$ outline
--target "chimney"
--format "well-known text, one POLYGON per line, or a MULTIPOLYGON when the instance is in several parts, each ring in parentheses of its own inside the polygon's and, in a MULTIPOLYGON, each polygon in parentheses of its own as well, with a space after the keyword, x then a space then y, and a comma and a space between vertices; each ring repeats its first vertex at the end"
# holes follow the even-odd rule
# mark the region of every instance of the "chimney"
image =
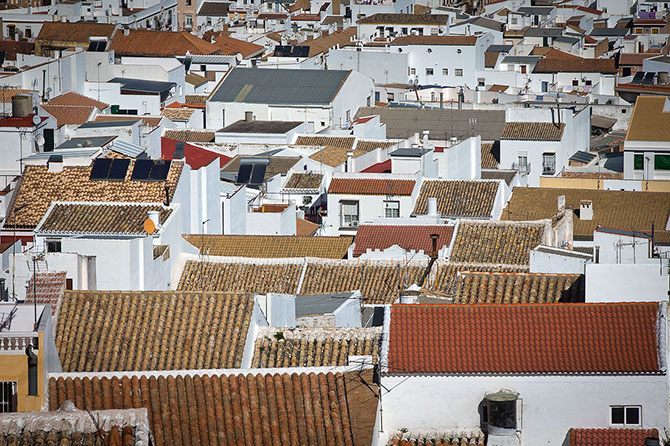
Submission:
POLYGON ((421 133, 423 133, 422 144, 425 147, 429 140, 429 131, 427 130, 425 130, 421 133))
POLYGON ((593 208, 592 201, 590 200, 581 200, 580 203, 580 220, 589 221, 593 219, 593 208))
POLYGON ((442 92, 439 93, 440 109, 443 109, 444 107, 444 93, 442 92))
POLYGON ((185 158, 184 157, 184 151, 185 143, 183 142, 176 142, 175 146, 175 150, 173 154, 173 160, 177 160, 185 158))
POLYGON ((124 27, 123 30, 123 34, 124 36, 128 36, 130 33, 130 29, 126 27, 124 27))
POLYGON ((247 122, 249 122, 253 121, 253 112, 251 111, 246 111, 245 114, 245 119, 243 119, 247 122))
POLYGON ((332 8, 332 14, 337 16, 341 14, 340 7, 340 0, 331 0, 332 8))
POLYGON ((47 163, 47 167, 49 172, 61 172, 63 168, 63 159, 62 155, 51 155, 48 159, 47 163))
POLYGON ((148 217, 154 224, 157 231, 160 226, 160 222, 159 211, 155 210, 150 210, 152 211, 148 211, 148 217))
POLYGON ((347 153, 346 151, 347 159, 345 168, 345 172, 353 172, 353 151, 348 151, 347 153))
POLYGON ((437 198, 433 197, 427 199, 427 214, 431 216, 438 216, 437 205, 437 198))
POLYGON ((558 211, 560 212, 564 211, 566 203, 566 200, 565 195, 559 195, 558 198, 558 211))
POLYGON ((430 236, 432 243, 432 249, 431 258, 436 259, 438 255, 438 253, 437 242, 439 238, 439 234, 430 234, 430 236))

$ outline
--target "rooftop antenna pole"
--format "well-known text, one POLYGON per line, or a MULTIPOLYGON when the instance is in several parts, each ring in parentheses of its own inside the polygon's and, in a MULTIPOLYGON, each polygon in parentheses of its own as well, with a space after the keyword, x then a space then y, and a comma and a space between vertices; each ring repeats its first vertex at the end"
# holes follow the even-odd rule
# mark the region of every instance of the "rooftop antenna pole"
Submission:
POLYGON ((16 214, 21 210, 29 206, 29 204, 24 204, 14 210, 13 215, 14 224, 13 227, 13 234, 12 257, 12 297, 14 301, 16 301, 15 284, 15 268, 16 262, 15 264, 16 244, 16 214))

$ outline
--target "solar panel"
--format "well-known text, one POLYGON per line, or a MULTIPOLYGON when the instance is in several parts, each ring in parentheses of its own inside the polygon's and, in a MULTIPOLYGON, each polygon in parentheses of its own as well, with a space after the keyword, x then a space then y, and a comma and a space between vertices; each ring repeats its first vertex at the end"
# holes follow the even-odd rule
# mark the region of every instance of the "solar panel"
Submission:
POLYGON ((111 165, 107 179, 109 180, 122 181, 125 179, 128 168, 130 163, 130 159, 114 159, 111 165))
POLYGON ((645 75, 643 82, 644 85, 653 85, 654 78, 656 73, 654 72, 647 72, 645 75))
POLYGON ((110 168, 112 163, 112 159, 104 158, 98 158, 94 160, 94 161, 90 176, 90 180, 103 180, 107 179, 110 168))
POLYGON ((249 183, 252 171, 253 165, 251 164, 241 164, 238 173, 236 182, 239 184, 245 184, 249 183))
POLYGON ((153 164, 153 160, 136 160, 134 166, 133 172, 131 178, 133 180, 148 180, 153 164))
POLYGON ((148 179, 154 181, 165 181, 167 178, 170 169, 171 161, 157 160, 159 161, 153 161, 153 165, 148 179))
POLYGON ((631 82, 632 84, 639 85, 641 84, 645 73, 641 71, 636 73, 632 81, 631 82))
POLYGON ((266 170, 267 165, 263 163, 257 163, 259 164, 254 164, 250 182, 250 184, 262 184, 264 181, 264 177, 266 170))

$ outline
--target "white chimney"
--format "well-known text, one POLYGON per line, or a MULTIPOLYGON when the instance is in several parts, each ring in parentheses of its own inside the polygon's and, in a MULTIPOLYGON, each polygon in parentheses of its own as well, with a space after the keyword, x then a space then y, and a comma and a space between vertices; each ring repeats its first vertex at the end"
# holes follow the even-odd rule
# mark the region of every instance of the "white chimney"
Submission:
POLYGON ((427 214, 431 216, 438 216, 437 205, 437 198, 432 197, 427 199, 427 214))
POLYGON ((558 198, 558 211, 560 212, 564 210, 565 208, 566 203, 566 199, 565 195, 559 195, 558 198))
POLYGON ((47 163, 47 167, 49 172, 61 172, 63 168, 63 160, 62 155, 51 155, 48 160, 47 163))
POLYGON ((592 201, 590 200, 581 200, 580 203, 580 220, 582 220, 589 221, 593 219, 593 208, 592 201))
POLYGON ((159 215, 160 215, 159 211, 153 210, 149 211, 148 212, 148 218, 153 221, 154 224, 157 231, 160 227, 160 219, 159 215))
POLYGON ((349 151, 347 152, 346 153, 347 157, 346 166, 346 172, 353 172, 353 156, 354 152, 353 151, 349 151))

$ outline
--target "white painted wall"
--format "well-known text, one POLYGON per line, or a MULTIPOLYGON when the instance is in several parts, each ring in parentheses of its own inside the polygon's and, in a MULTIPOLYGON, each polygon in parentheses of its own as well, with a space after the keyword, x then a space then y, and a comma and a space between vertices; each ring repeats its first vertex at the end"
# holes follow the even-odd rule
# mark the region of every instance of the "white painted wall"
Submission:
POLYGON ((658 265, 659 259, 652 258, 652 246, 650 237, 617 234, 596 230, 593 237, 593 245, 598 251, 598 262, 602 264, 654 264, 658 265))
POLYGON ((584 274, 587 260, 556 253, 552 253, 530 250, 530 273, 567 274, 584 274))
POLYGON ((256 337, 258 336, 259 327, 268 326, 268 323, 259 305, 258 301, 254 298, 254 303, 252 315, 250 321, 242 359, 242 368, 251 368, 256 337))
POLYGON ((665 271, 662 275, 662 267, 660 261, 656 258, 656 263, 644 264, 610 264, 594 263, 586 265, 586 302, 630 302, 667 301, 670 279, 668 272, 667 259, 664 264, 665 271))
POLYGON ((570 428, 609 428, 610 405, 642 405, 642 427, 663 429, 668 426, 668 387, 667 376, 606 376, 552 375, 551 376, 413 376, 408 379, 404 376, 384 376, 382 380, 383 433, 376 444, 385 444, 386 440, 401 429, 413 431, 461 432, 478 428, 480 424, 478 406, 487 394, 506 389, 519 393, 521 400, 521 446, 552 445, 562 445, 570 428), (423 407, 430 410, 416 410, 423 407))
MULTIPOLYGON (((392 52, 387 48, 364 48, 347 47, 338 49, 331 49, 327 55, 328 69, 349 70, 354 70, 362 74, 371 78, 376 84, 407 83, 408 67, 408 53, 402 53, 392 52)), ((385 97, 382 102, 386 101, 385 97)))
POLYGON ((295 300, 295 295, 273 293, 269 293, 265 295, 256 295, 256 301, 264 314, 269 326, 276 327, 296 327, 295 300))
POLYGON ((361 304, 360 299, 361 295, 360 291, 355 291, 333 312, 335 319, 335 327, 362 327, 361 318, 361 304))
POLYGON ((246 191, 246 186, 243 186, 231 195, 222 196, 221 203, 224 223, 223 221, 222 233, 229 235, 241 235, 246 234, 246 218, 247 214, 246 191))

